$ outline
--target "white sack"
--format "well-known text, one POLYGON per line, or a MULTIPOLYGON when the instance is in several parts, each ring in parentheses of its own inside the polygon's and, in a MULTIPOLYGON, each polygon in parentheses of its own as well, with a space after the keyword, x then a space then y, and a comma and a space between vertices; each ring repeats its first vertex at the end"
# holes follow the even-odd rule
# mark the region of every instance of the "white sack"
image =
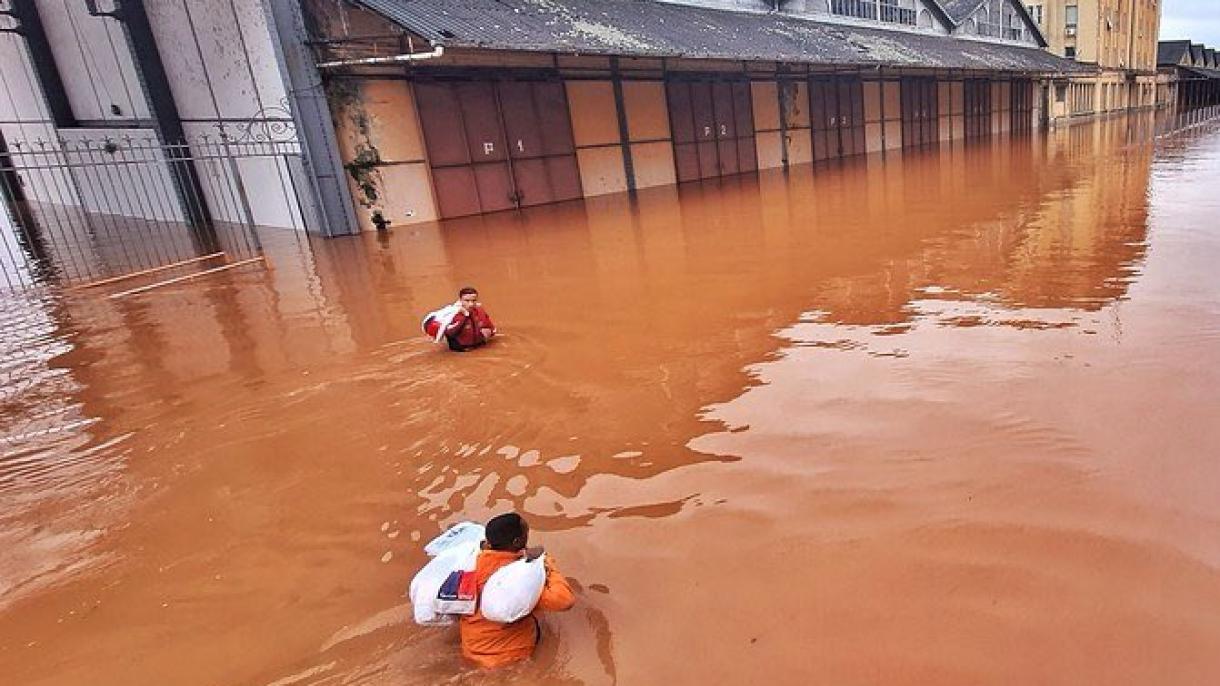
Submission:
POLYGON ((428 543, 424 548, 424 552, 431 557, 435 557, 455 545, 472 542, 479 543, 485 539, 485 527, 478 523, 466 521, 455 524, 428 543))
POLYGON ((480 601, 480 609, 484 617, 494 622, 507 623, 516 622, 531 613, 538 602, 546 582, 545 556, 541 556, 533 561, 520 560, 504 566, 492 574, 482 590, 480 601))
POLYGON ((469 571, 474 569, 479 551, 479 543, 469 541, 450 546, 427 563, 415 576, 410 583, 409 594, 413 607, 414 619, 417 624, 429 626, 445 626, 453 623, 457 617, 452 615, 438 614, 435 610, 434 604, 441 586, 453 571, 460 569, 469 571))

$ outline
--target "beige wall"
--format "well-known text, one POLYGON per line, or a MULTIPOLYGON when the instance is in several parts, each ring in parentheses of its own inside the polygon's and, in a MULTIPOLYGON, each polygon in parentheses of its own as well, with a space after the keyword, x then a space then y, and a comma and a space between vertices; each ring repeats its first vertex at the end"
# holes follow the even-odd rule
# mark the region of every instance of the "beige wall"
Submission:
POLYGON ((812 162, 813 156, 810 122, 808 82, 801 80, 788 80, 779 82, 780 104, 780 114, 784 121, 789 165, 806 164, 812 162))
POLYGON ((331 101, 342 160, 355 172, 348 179, 362 230, 373 230, 372 217, 376 211, 393 224, 398 225, 436 220, 437 213, 423 138, 419 125, 411 83, 405 81, 371 80, 350 83, 346 99, 331 101), (364 163, 357 166, 350 166, 357 161, 364 163))
POLYGON ((783 166, 783 148, 782 133, 780 129, 779 96, 777 84, 773 81, 755 81, 751 85, 752 108, 755 129, 758 164, 760 169, 778 168, 783 166))
POLYGON ((863 83, 866 145, 866 152, 872 153, 884 150, 882 92, 882 82, 876 81, 868 81, 863 83))
POLYGON ((884 81, 882 87, 882 104, 884 116, 883 128, 884 142, 885 149, 897 149, 903 146, 902 134, 901 113, 901 84, 897 81, 884 81))
POLYGON ((636 188, 645 188, 676 183, 676 177, 665 87, 664 81, 622 81, 623 101, 627 119, 631 156, 636 188))
POLYGON ((626 174, 622 155, 613 85, 610 80, 598 81, 578 81, 570 80, 565 82, 583 191, 585 197, 627 191, 626 174))
POLYGON ((622 85, 623 101, 626 110, 629 136, 632 141, 652 141, 671 138, 664 81, 624 81, 622 85))

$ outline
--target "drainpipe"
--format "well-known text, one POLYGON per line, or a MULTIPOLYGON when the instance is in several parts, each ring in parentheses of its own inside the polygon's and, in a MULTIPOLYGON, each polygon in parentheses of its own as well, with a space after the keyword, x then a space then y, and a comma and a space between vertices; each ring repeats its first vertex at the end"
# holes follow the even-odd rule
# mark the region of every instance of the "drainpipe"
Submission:
POLYGON ((432 51, 415 53, 407 53, 382 57, 348 59, 325 62, 315 65, 320 69, 325 69, 349 66, 358 66, 392 64, 440 58, 444 55, 444 46, 436 45, 432 51))

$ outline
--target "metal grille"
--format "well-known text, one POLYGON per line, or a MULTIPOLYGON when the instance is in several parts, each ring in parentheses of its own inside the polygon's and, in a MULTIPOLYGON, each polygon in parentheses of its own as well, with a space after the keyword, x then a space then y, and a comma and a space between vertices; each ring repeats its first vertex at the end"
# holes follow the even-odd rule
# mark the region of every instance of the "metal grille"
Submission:
POLYGON ((172 144, 163 144, 151 134, 91 137, 62 129, 60 140, 0 141, 0 288, 24 288, 43 285, 82 285, 212 260, 233 262, 256 257, 262 253, 256 226, 265 223, 301 229, 305 224, 301 190, 308 187, 299 143, 295 140, 278 140, 273 136, 220 134, 172 144))

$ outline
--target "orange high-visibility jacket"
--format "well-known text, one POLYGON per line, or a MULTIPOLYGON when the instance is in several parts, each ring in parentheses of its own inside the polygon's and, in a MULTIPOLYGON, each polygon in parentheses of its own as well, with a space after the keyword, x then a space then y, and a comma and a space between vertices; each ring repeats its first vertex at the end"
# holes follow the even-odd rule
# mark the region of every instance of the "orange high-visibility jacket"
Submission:
MULTIPOLYGON (((546 578, 545 585, 534 612, 511 624, 497 623, 484 618, 479 608, 473 615, 461 617, 459 624, 463 655, 482 668, 493 668, 524 659, 531 655, 537 641, 538 624, 534 614, 539 611, 563 611, 571 608, 576 600, 566 579, 558 572, 550 555, 545 556, 546 578)), ((480 597, 488 579, 498 569, 521 558, 521 552, 482 550, 478 556, 475 572, 480 597)))

